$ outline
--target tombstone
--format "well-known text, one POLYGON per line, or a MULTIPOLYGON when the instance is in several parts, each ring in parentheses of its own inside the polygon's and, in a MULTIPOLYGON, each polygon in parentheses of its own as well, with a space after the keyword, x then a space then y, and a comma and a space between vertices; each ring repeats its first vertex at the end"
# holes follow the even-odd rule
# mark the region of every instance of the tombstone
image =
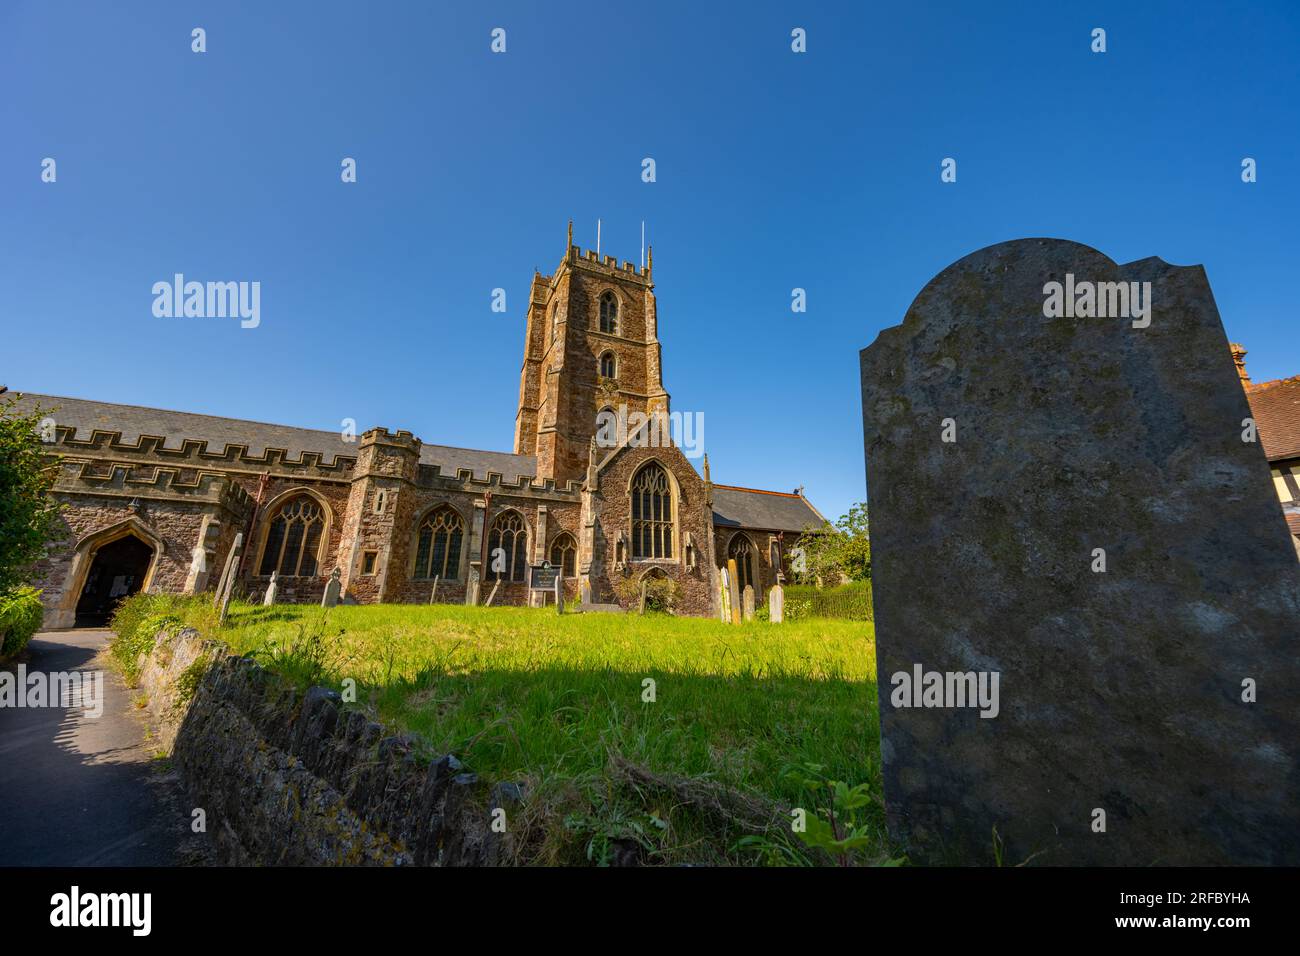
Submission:
POLYGON ((719 569, 719 608, 720 620, 724 623, 731 623, 729 579, 727 569, 723 567, 719 569))
POLYGON ((647 582, 643 579, 640 584, 639 595, 639 608, 638 613, 643 616, 645 613, 647 586, 647 582))
POLYGON ((222 585, 218 592, 219 607, 218 620, 219 624, 224 624, 227 618, 229 605, 231 601, 242 554, 243 534, 239 533, 236 537, 226 563, 222 585))
POLYGON ((885 329, 860 358, 870 508, 883 779, 889 829, 915 862, 990 862, 996 840, 1004 862, 1067 865, 1295 865, 1300 863, 1300 656, 1296 652, 1300 573, 1259 444, 1242 440, 1250 414, 1204 270, 1147 258, 1121 266, 1086 245, 1034 238, 987 247, 949 266, 920 292, 899 327, 885 329), (1113 287, 1080 284, 1123 282, 1153 306, 1146 318, 1113 287), (1055 317, 1057 286, 1076 316, 1104 303, 1108 317, 1055 317), (983 687, 987 707, 962 706, 959 692, 983 687))
POLYGON ((557 574, 555 581, 555 601, 557 614, 562 615, 564 612, 564 595, 563 578, 562 574, 557 574))
POLYGON ((783 586, 779 582, 770 590, 768 599, 769 615, 769 621, 772 623, 783 623, 784 617, 784 593, 783 586))
POLYGON ((493 602, 499 588, 501 582, 501 578, 497 578, 493 585, 492 589, 484 605, 488 607, 492 606, 493 602))
POLYGON ((732 624, 740 624, 742 610, 737 578, 737 567, 734 559, 727 559, 727 573, 729 608, 732 624))
POLYGON ((431 604, 436 603, 436 599, 439 580, 440 575, 435 575, 432 585, 431 594, 429 602, 431 604))
POLYGON ((586 605, 594 603, 591 584, 589 577, 584 577, 581 582, 581 604, 586 605))
MULTIPOLYGON (((231 550, 228 554, 215 592, 213 605, 214 609, 220 608, 227 599, 228 584, 237 567, 243 544, 243 532, 236 534, 231 550)), ((222 616, 224 620, 224 611, 222 616)))
POLYGON ((744 589, 743 594, 743 620, 746 622, 752 622, 755 617, 755 596, 752 584, 747 584, 744 589))
POLYGON ((262 603, 265 607, 276 604, 276 596, 278 588, 278 571, 273 571, 271 575, 269 584, 262 603))
POLYGON ((332 571, 322 599, 321 606, 325 608, 334 608, 339 602, 341 586, 341 568, 335 567, 332 571))
POLYGON ((480 581, 480 577, 477 568, 471 566, 469 570, 465 601, 466 605, 474 606, 478 604, 480 581))

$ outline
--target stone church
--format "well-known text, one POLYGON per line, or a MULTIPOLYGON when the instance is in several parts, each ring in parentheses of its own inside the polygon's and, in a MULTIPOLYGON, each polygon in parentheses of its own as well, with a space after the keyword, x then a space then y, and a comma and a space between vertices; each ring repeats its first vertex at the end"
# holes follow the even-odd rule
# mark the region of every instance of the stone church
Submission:
POLYGON ((760 605, 800 533, 825 521, 803 495, 712 483, 707 455, 700 474, 666 430, 649 428, 671 411, 663 379, 651 256, 642 268, 573 245, 571 222, 566 253, 552 275, 535 274, 530 288, 513 453, 481 451, 425 443, 409 431, 374 428, 359 436, 25 392, 18 407, 43 409, 43 435, 62 462, 56 490, 68 532, 37 569, 49 629, 102 624, 120 598, 137 591, 192 593, 214 590, 238 534, 244 543, 237 565, 237 590, 258 599, 275 573, 277 601, 320 602, 333 570, 338 568, 344 602, 541 604, 548 593, 530 590, 529 565, 560 568, 567 596, 595 604, 620 603, 618 582, 662 575, 679 585, 678 614, 718 614, 720 569, 734 558, 739 586, 752 585, 760 605), (632 424, 610 441, 597 426, 613 414, 632 424))

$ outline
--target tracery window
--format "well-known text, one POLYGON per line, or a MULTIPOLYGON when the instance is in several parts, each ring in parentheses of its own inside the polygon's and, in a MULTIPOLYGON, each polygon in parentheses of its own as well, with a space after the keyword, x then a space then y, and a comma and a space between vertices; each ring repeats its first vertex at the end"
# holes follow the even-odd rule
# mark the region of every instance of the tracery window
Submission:
POLYGON ((732 539, 728 547, 728 559, 735 559, 736 565, 737 588, 741 593, 747 585, 753 585, 756 594, 759 590, 755 574, 755 565, 756 555, 749 539, 743 534, 737 533, 732 539))
POLYGON ((549 561, 553 567, 559 568, 563 577, 570 578, 575 575, 576 551, 576 544, 572 536, 567 533, 562 533, 552 542, 549 561))
POLYGON ((599 325, 601 333, 618 334, 618 300, 613 292, 608 290, 601 295, 599 302, 599 325))
POLYGON ((599 361, 599 373, 601 377, 612 379, 616 377, 617 368, 615 354, 611 351, 607 351, 601 354, 599 361))
POLYGON ((436 577, 442 580, 453 580, 458 579, 464 532, 464 521, 454 509, 445 505, 432 510, 423 520, 418 530, 414 577, 418 579, 430 579, 436 577))
POLYGON ((516 511, 507 511, 498 516, 494 521, 489 538, 489 576, 490 580, 523 581, 526 573, 527 561, 526 555, 527 541, 526 529, 522 517, 516 511), (504 552, 504 571, 491 570, 498 562, 498 548, 504 552))
POLYGON ((635 476, 631 488, 632 544, 632 559, 671 559, 674 553, 673 507, 672 488, 666 473, 660 465, 650 462, 635 476))
POLYGON ((291 498, 282 504, 269 524, 258 574, 268 576, 275 570, 281 577, 314 576, 318 571, 319 553, 326 519, 321 504, 309 495, 303 494, 291 498))

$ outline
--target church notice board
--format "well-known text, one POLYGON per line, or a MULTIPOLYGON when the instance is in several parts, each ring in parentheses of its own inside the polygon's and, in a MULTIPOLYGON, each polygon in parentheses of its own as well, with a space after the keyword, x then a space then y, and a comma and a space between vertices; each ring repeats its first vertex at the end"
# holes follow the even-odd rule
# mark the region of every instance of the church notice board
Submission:
POLYGON ((553 590, 560 570, 546 562, 540 565, 533 565, 529 567, 529 590, 553 590))

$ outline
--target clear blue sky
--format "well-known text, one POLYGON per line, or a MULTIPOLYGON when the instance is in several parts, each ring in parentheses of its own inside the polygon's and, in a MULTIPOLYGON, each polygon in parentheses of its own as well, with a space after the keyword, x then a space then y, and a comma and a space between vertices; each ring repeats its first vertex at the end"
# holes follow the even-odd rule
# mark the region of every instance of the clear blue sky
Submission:
POLYGON ((705 442, 716 481, 786 490, 798 485, 832 518, 865 494, 856 353, 901 316, 927 280, 955 259, 993 242, 1042 234, 1086 242, 1122 262, 1151 255, 1207 268, 1229 336, 1246 344, 1255 380, 1300 373, 1296 280, 1300 272, 1300 122, 1300 4, 1107 4, 621 3, 79 3, 6 1, 0 9, 0 380, 14 388, 332 429, 344 418, 412 430, 426 441, 508 451, 517 397, 526 293, 534 267, 550 272, 562 256, 567 219, 586 248, 603 218, 603 252, 636 261, 643 218, 653 245, 666 382, 676 410, 705 412, 705 442), (261 327, 245 331, 232 319, 155 319, 150 286, 178 271, 194 279, 261 281, 261 327), (341 157, 357 158, 359 183, 340 183, 341 157), (489 53, 490 29, 507 29, 507 54, 489 53), (958 183, 940 183, 940 160, 958 159, 958 183), (507 314, 489 311, 491 288, 508 290, 507 314), (1090 30, 1107 29, 1108 53, 1090 53, 1090 30), (806 27, 809 53, 793 55, 788 35, 806 27), (808 313, 790 313, 794 286, 808 289, 808 313), (192 27, 207 29, 208 53, 190 52, 192 27), (1259 182, 1241 183, 1240 160, 1257 159, 1259 182), (40 161, 57 159, 58 183, 40 182, 40 161), (640 182, 642 157, 656 158, 658 182, 640 182))

